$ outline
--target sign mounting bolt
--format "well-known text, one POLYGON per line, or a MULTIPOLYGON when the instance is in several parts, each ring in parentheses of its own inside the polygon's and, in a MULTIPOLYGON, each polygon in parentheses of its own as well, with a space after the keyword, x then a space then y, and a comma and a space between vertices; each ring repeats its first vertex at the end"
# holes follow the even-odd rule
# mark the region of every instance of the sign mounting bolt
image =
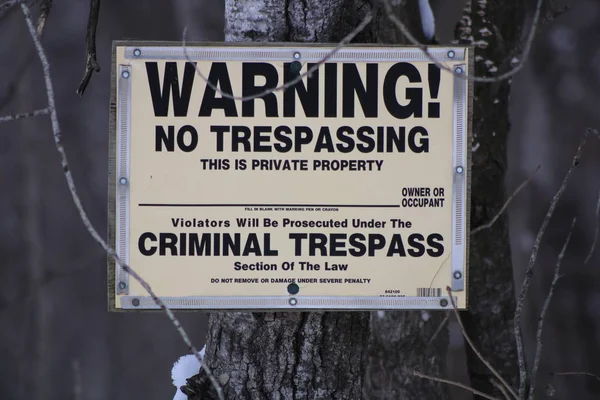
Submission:
POLYGON ((132 305, 136 307, 139 306, 140 302, 141 301, 137 298, 133 298, 135 299, 132 299, 132 305))
POLYGON ((298 52, 294 52, 293 57, 293 58, 297 60, 301 58, 301 54, 298 52))
POLYGON ((463 69, 461 67, 457 67, 456 69, 455 67, 455 73, 460 75, 461 74, 463 73, 463 69))
POLYGON ((446 299, 441 299, 440 302, 440 306, 445 307, 448 305, 448 300, 446 299))
POLYGON ((128 79, 130 75, 129 71, 126 70, 122 72, 122 76, 123 78, 128 79))
POLYGON ((289 304, 293 306, 295 306, 297 304, 297 300, 294 298, 290 298, 289 300, 289 304))
POLYGON ((135 57, 139 57, 141 54, 141 50, 139 49, 135 49, 133 52, 133 53, 135 57))
POLYGON ((455 56, 455 52, 453 50, 449 50, 447 54, 448 58, 454 58, 455 56))
POLYGON ((453 273, 453 277, 456 279, 461 279, 462 277, 462 273, 460 271, 456 271, 453 273))
POLYGON ((126 185, 128 182, 127 178, 123 177, 122 176, 119 180, 119 183, 122 185, 126 185))
POLYGON ((119 289, 124 290, 126 287, 127 286, 125 282, 122 281, 118 283, 118 285, 119 289))
POLYGON ((455 169, 458 174, 462 174, 464 172, 464 168, 461 166, 457 166, 456 169, 455 169))

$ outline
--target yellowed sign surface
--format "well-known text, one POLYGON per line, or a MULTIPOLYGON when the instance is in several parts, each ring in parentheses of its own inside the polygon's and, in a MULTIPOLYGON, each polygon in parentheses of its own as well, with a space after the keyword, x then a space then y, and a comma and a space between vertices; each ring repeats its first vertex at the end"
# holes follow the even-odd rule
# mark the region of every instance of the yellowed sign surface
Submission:
MULTIPOLYGON (((241 102, 240 96, 251 97, 291 80, 311 67, 332 48, 248 47, 152 47, 116 46, 115 79, 117 108, 115 134, 116 249, 161 297, 169 298, 174 308, 372 308, 447 308, 447 286, 454 286, 458 307, 466 306, 468 147, 467 128, 468 84, 448 71, 441 70, 416 49, 350 47, 337 54, 291 89, 274 91, 263 97, 241 102), (393 51, 420 55, 420 61, 395 55, 393 51), (211 89, 203 78, 209 79, 218 90, 211 89), (239 99, 230 99, 221 92, 231 93, 239 99), (456 179, 462 180, 457 190, 456 179)), ((117 266, 115 302, 116 308, 152 307, 144 289, 117 266)), ((454 59, 447 57, 449 49, 438 51, 444 65, 469 72, 467 48, 457 48, 454 59)))

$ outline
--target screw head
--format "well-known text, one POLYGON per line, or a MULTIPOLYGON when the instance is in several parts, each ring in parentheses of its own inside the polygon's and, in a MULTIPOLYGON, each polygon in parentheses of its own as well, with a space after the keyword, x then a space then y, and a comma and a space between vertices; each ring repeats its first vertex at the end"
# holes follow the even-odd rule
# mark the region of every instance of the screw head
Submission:
POLYGON ((292 283, 288 285, 287 289, 289 294, 295 295, 296 294, 299 292, 299 287, 296 283, 292 283))
POLYGON ((448 305, 448 300, 446 299, 441 299, 440 302, 440 306, 445 307, 448 305))
POLYGON ((122 72, 122 77, 126 79, 129 78, 130 74, 128 70, 127 72, 126 70, 122 72))
POLYGON ((464 168, 462 166, 458 166, 456 167, 456 171, 458 174, 462 174, 464 172, 464 168))
POLYGON ((449 50, 447 54, 448 58, 454 58, 455 56, 455 52, 453 50, 449 50))
POLYGON ((119 183, 122 185, 126 185, 128 181, 127 182, 127 178, 123 177, 122 177, 119 179, 119 183))
POLYGON ((137 298, 133 298, 135 299, 132 299, 132 305, 136 307, 139 306, 140 302, 141 301, 137 298))
POLYGON ((301 58, 301 54, 298 52, 294 52, 293 57, 293 58, 297 60, 301 58))
POLYGON ((289 304, 293 306, 295 306, 297 304, 297 300, 294 298, 290 298, 289 300, 289 304))
POLYGON ((453 277, 456 279, 461 279, 462 277, 462 273, 460 271, 456 271, 453 273, 453 277))
POLYGON ((141 54, 141 50, 139 49, 135 49, 133 52, 133 53, 135 57, 139 57, 141 54))
POLYGON ((126 283, 121 281, 121 282, 118 283, 118 288, 122 290, 126 288, 127 284, 126 286, 126 283))
POLYGON ((463 69, 461 67, 457 67, 456 69, 455 67, 455 73, 459 74, 459 75, 463 73, 463 69))

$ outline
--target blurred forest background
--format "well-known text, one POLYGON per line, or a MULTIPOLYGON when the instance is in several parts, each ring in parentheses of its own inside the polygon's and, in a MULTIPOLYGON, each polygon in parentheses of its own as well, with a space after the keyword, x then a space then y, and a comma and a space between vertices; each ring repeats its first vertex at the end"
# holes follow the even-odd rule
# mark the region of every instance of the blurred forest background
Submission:
MULTIPOLYGON (((39 117, 0 124, 0 400, 75 399, 74 383, 81 382, 81 400, 170 399, 174 392, 170 377, 171 364, 187 350, 165 315, 106 313, 106 255, 86 232, 72 203, 53 142, 48 117, 39 117)), ((600 128, 600 2, 591 0, 571 0, 570 9, 538 35, 528 65, 514 78, 511 102, 513 128, 509 138, 507 186, 508 194, 541 164, 543 168, 510 207, 511 239, 517 289, 521 284, 520 272, 527 260, 536 233, 549 202, 559 186, 585 128, 600 128)), ((224 6, 221 0, 127 0, 102 2, 97 33, 97 49, 101 72, 94 75, 82 99, 75 93, 85 68, 85 36, 89 7, 88 0, 54 0, 42 39, 50 60, 64 142, 79 192, 94 225, 106 236, 110 55, 112 40, 181 40, 184 27, 188 26, 188 40, 223 41, 224 6)), ((545 271, 532 287, 531 297, 540 304, 544 300, 556 257, 574 215, 578 216, 580 224, 564 267, 575 277, 567 279, 554 300, 558 310, 549 325, 555 334, 545 348, 566 368, 586 351, 600 358, 600 279, 595 256, 587 266, 583 263, 596 227, 596 203, 600 185, 598 144, 594 143, 584 155, 588 160, 570 186, 540 253, 540 264, 545 271), (575 315, 579 324, 564 326, 561 317, 575 315)), ((47 107, 41 68, 19 7, 2 10, 0 1, 0 116, 47 107)), ((443 44, 450 42, 464 2, 460 0, 431 0, 437 19, 437 35, 443 44)), ((448 377, 464 380, 464 347, 454 324, 450 324, 451 336, 448 377)), ((207 321, 205 313, 179 313, 180 319, 197 346, 203 346, 207 321)), ((573 384, 584 384, 585 377, 573 377, 573 384)), ((475 131, 474 152, 478 147, 475 131)))

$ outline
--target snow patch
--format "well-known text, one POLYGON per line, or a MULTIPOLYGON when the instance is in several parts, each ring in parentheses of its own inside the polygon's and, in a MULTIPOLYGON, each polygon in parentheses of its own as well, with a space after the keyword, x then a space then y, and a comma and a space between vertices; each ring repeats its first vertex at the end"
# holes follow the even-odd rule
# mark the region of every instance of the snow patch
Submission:
MULTIPOLYGON (((173 385, 177 388, 173 400, 187 400, 188 396, 181 392, 180 387, 186 385, 186 380, 191 377, 198 374, 201 368, 201 364, 195 355, 189 354, 181 357, 175 362, 172 368, 171 376, 173 385)), ((204 359, 206 345, 198 353, 201 359, 204 359)))

